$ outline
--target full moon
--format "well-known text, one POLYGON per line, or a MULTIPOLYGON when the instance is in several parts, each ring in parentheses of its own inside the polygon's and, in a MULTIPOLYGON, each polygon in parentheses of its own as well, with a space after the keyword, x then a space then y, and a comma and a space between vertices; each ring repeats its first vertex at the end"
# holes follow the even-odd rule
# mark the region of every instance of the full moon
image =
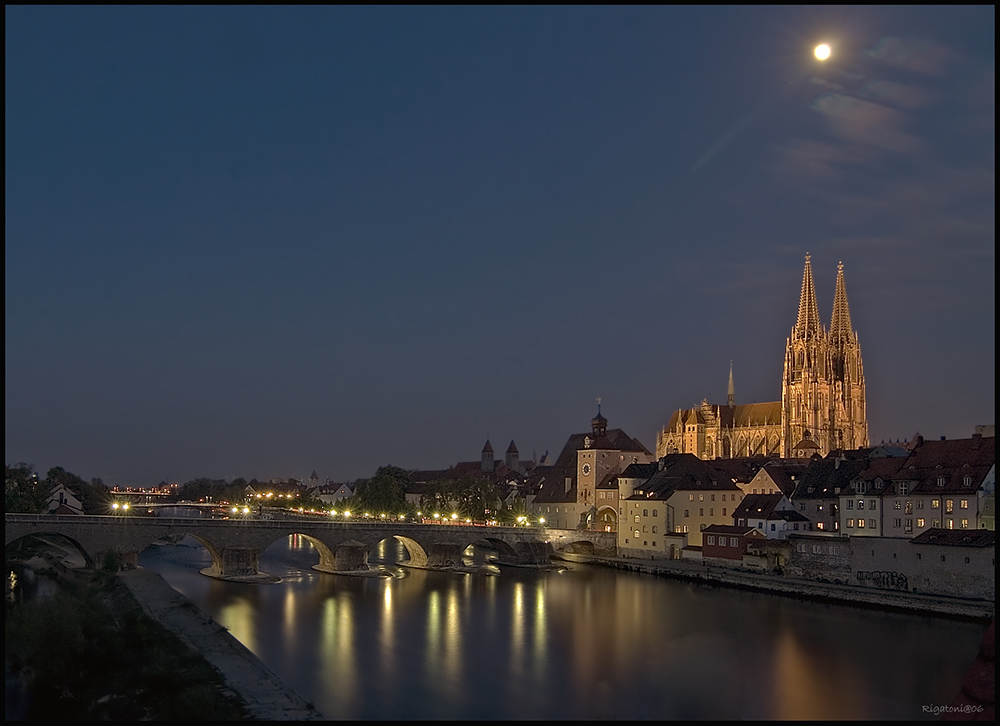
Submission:
POLYGON ((829 57, 831 53, 831 49, 829 45, 825 44, 822 44, 817 46, 814 50, 815 57, 819 60, 825 60, 829 57))

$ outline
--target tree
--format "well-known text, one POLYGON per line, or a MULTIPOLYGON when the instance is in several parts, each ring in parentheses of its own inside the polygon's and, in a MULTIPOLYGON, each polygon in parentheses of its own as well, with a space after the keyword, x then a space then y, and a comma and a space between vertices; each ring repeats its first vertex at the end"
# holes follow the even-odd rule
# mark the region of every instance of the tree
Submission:
POLYGON ((397 513, 405 510, 406 505, 405 492, 411 482, 408 473, 397 466, 381 466, 376 472, 374 476, 363 486, 357 494, 361 508, 371 513, 397 513))
POLYGON ((45 482, 39 480, 32 465, 23 463, 5 466, 5 512, 34 513, 43 513, 47 502, 48 488, 45 482))

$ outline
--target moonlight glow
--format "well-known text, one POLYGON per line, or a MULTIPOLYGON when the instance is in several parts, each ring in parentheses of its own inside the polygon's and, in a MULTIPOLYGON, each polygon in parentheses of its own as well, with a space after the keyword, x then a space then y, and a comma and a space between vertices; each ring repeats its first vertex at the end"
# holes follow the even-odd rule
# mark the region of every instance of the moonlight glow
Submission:
POLYGON ((825 60, 829 57, 831 53, 831 49, 829 45, 825 44, 822 44, 817 46, 814 50, 815 57, 820 60, 825 60))

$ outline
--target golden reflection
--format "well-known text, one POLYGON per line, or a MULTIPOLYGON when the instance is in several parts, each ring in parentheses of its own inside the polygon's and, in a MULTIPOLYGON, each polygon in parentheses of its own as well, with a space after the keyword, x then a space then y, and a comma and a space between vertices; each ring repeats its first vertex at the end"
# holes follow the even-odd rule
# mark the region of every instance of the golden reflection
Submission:
POLYGON ((296 618, 297 611, 296 606, 296 598, 294 589, 288 588, 285 593, 283 605, 284 625, 285 636, 290 638, 295 636, 296 618))
POLYGON ((390 678, 395 675, 395 662, 396 644, 395 637, 392 580, 382 580, 383 589, 382 608, 380 627, 380 645, 383 675, 390 678))
POLYGON ((427 621, 427 641, 426 645, 427 663, 428 668, 431 673, 436 673, 440 654, 440 621, 441 617, 440 594, 437 590, 432 590, 428 598, 427 621))
POLYGON ((836 687, 832 687, 830 682, 817 677, 823 670, 810 662, 806 651, 797 640, 791 629, 786 627, 781 630, 774 652, 774 689, 772 711, 774 720, 823 720, 831 718, 842 719, 864 718, 859 714, 846 713, 842 710, 850 707, 851 700, 838 698, 842 691, 836 687))
POLYGON ((256 628, 256 618, 255 607, 247 600, 241 598, 221 608, 221 615, 219 619, 236 639, 254 653, 259 655, 256 628))
POLYGON ((461 636, 462 625, 460 621, 459 595, 456 588, 450 588, 448 593, 444 634, 445 641, 442 676, 447 684, 456 685, 461 681, 461 636))
POLYGON ((511 672, 517 676, 522 676, 522 663, 524 656, 524 641, 525 637, 524 626, 525 609, 524 604, 524 585, 519 580, 514 587, 514 595, 512 601, 511 630, 511 672))
POLYGON ((535 594, 536 599, 534 625, 534 643, 533 662, 536 677, 542 677, 547 667, 547 654, 546 650, 547 638, 546 595, 543 581, 539 579, 535 594))

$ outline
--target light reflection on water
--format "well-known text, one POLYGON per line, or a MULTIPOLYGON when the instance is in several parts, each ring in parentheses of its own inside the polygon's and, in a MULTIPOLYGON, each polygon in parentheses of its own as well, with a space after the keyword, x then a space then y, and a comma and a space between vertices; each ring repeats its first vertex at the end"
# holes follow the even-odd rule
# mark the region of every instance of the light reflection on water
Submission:
MULTIPOLYGON (((179 546, 150 547, 140 558, 141 565, 155 570, 231 632, 328 718, 401 719, 655 718, 850 719, 922 718, 921 705, 948 703, 955 694, 986 627, 975 624, 864 610, 713 588, 580 565, 562 573, 503 568, 502 575, 443 573, 394 566, 406 557, 405 547, 393 540, 382 541, 373 554, 397 577, 382 579, 335 576, 311 570, 320 557, 307 538, 292 536, 273 545, 261 557, 261 570, 282 576, 282 583, 254 585, 220 582, 197 573, 211 562, 207 552, 189 537, 179 546)), ((485 561, 476 551, 466 564, 485 561)))

